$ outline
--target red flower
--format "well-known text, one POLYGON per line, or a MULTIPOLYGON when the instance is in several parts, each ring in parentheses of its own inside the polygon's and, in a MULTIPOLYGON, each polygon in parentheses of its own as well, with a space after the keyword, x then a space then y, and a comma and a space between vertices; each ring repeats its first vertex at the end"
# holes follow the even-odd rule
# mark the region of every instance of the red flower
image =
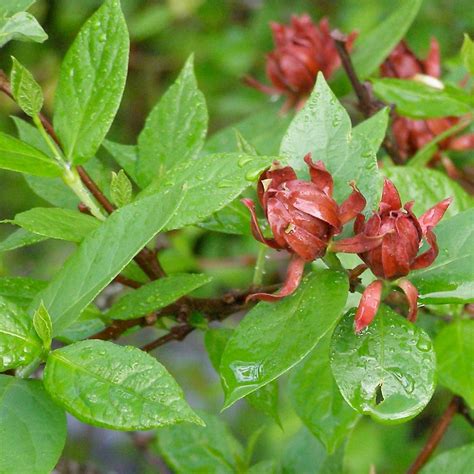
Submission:
MULTIPOLYGON (((288 96, 284 109, 294 106, 301 107, 311 92, 315 83, 318 72, 322 72, 327 80, 340 65, 340 60, 333 40, 330 35, 329 21, 324 17, 317 26, 307 14, 299 17, 292 16, 290 25, 271 23, 275 49, 267 55, 266 74, 274 87, 270 87, 262 84, 250 77, 244 78, 247 84, 269 94, 282 94, 288 96)), ((350 49, 358 33, 352 32, 348 37, 347 45, 350 49)))
MULTIPOLYGON (((419 59, 407 45, 404 41, 400 42, 381 66, 380 71, 382 76, 403 79, 418 79, 428 83, 435 81, 440 77, 441 67, 439 45, 436 39, 432 38, 429 52, 425 60, 419 59)), ((401 158, 408 159, 436 137, 461 121, 460 117, 435 118, 426 120, 413 120, 405 117, 397 116, 393 122, 392 128, 401 158)), ((474 149, 474 134, 467 134, 459 137, 451 136, 438 143, 438 150, 467 150, 474 149)), ((438 152, 434 157, 435 161, 442 160, 449 174, 455 174, 453 166, 449 159, 445 158, 438 152)))
POLYGON ((340 208, 332 197, 334 180, 321 161, 313 164, 310 153, 304 159, 309 168, 311 182, 299 180, 291 166, 281 167, 277 162, 260 176, 257 190, 259 200, 273 234, 273 238, 265 238, 259 226, 253 201, 249 199, 242 200, 251 213, 251 226, 253 235, 256 239, 274 249, 289 251, 292 255, 285 283, 277 294, 257 293, 249 297, 269 301, 277 300, 292 293, 300 283, 305 263, 321 257, 325 254, 330 239, 342 231, 342 225, 357 216, 365 206, 365 199, 354 186, 351 194, 340 208))
MULTIPOLYGON (((333 244, 333 249, 337 251, 358 253, 360 257, 376 276, 384 280, 396 280, 409 274, 411 270, 425 268, 432 264, 438 254, 438 249, 435 235, 432 230, 437 223, 441 220, 452 199, 448 198, 435 205, 418 218, 412 212, 413 202, 406 203, 403 209, 398 191, 390 180, 385 179, 382 199, 378 211, 366 223, 363 216, 359 215, 354 223, 355 237, 342 240, 333 244), (424 237, 430 248, 422 254, 417 255, 424 237), (365 242, 376 237, 380 238, 378 243, 363 248, 365 242)), ((368 286, 365 290, 355 317, 356 331, 360 331, 372 321, 380 304, 383 285, 382 281, 378 280, 368 286)), ((410 306, 409 320, 415 321, 417 312, 417 290, 406 278, 397 281, 396 285, 401 288, 406 295, 410 306)))

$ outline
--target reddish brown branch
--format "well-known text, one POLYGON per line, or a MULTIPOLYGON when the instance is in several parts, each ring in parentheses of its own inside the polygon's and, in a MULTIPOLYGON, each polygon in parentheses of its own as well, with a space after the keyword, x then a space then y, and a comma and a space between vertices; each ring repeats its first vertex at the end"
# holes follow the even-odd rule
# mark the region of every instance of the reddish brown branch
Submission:
POLYGON ((196 328, 187 323, 173 327, 170 332, 163 336, 141 347, 142 351, 149 352, 173 340, 178 341, 182 340, 190 333, 196 328))
MULTIPOLYGON (((368 84, 361 82, 356 72, 350 55, 346 46, 347 36, 335 29, 331 35, 334 40, 341 62, 358 99, 360 109, 366 117, 370 117, 387 105, 382 102, 373 98, 371 90, 368 84)), ((398 151, 398 148, 391 138, 387 135, 384 140, 382 145, 395 164, 403 164, 403 161, 398 151)))
POLYGON ((463 404, 462 398, 454 396, 451 400, 448 406, 442 415, 420 453, 408 470, 406 474, 417 474, 426 463, 433 453, 446 432, 453 418, 463 404))
POLYGON ((140 286, 144 286, 140 282, 130 279, 119 274, 115 277, 114 281, 123 285, 126 286, 136 289, 142 287, 140 286))

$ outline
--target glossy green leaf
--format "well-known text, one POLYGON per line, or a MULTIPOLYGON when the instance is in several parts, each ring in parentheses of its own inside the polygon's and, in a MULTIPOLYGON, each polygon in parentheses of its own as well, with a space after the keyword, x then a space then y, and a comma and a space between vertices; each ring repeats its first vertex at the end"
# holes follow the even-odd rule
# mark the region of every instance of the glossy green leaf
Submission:
MULTIPOLYGON (((265 385, 259 389, 249 394, 245 398, 249 404, 257 410, 265 414, 274 420, 280 427, 281 423, 278 411, 279 388, 276 380, 265 385)), ((205 346, 212 365, 218 374, 219 372, 222 355, 226 345, 234 331, 228 328, 209 328, 205 334, 205 346)))
POLYGON ((348 312, 336 328, 333 335, 331 347, 331 364, 334 377, 343 397, 354 409, 379 421, 389 423, 403 422, 414 417, 427 405, 434 391, 436 360, 431 340, 424 331, 393 311, 382 306, 371 325, 357 336, 354 330, 354 311, 348 312))
POLYGON ((464 41, 461 50, 461 56, 465 65, 466 69, 468 70, 470 74, 474 76, 474 43, 468 34, 464 34, 464 41))
POLYGON ((186 163, 196 158, 204 144, 207 129, 208 115, 204 96, 198 89, 193 67, 193 58, 190 57, 176 81, 161 99, 151 112, 147 119, 143 130, 139 136, 138 143, 139 159, 137 163, 136 173, 140 187, 145 187, 155 178, 161 178, 166 172, 179 163, 186 163))
POLYGON ((326 450, 323 444, 318 441, 306 428, 301 428, 286 444, 282 462, 282 474, 338 474, 343 472, 344 447, 342 446, 333 454, 329 455, 326 450))
POLYGON ((458 184, 439 171, 423 168, 422 169, 411 167, 388 167, 383 169, 383 173, 394 183, 399 192, 403 203, 414 200, 414 212, 418 217, 431 207, 447 197, 453 197, 453 201, 450 205, 442 221, 474 206, 474 199, 458 184))
POLYGON ((6 298, 10 301, 21 307, 28 306, 31 301, 36 295, 36 294, 47 286, 47 282, 26 277, 2 277, 0 280, 0 296, 6 298))
POLYGON ((237 472, 241 472, 243 453, 242 447, 222 421, 216 416, 199 412, 206 425, 205 427, 195 426, 189 424, 166 427, 156 430, 156 439, 153 446, 164 459, 169 466, 178 474, 199 473, 233 474, 237 472))
POLYGON ((136 145, 128 145, 122 144, 108 140, 104 140, 102 144, 107 151, 119 165, 136 184, 137 183, 136 172, 136 165, 138 158, 138 151, 136 145))
POLYGON ((438 364, 437 371, 439 382, 453 392, 463 397, 473 410, 474 408, 474 320, 459 320, 446 326, 438 333, 434 342, 438 364))
POLYGON ((381 64, 394 48, 404 37, 410 27, 418 12, 423 0, 404 0, 393 5, 393 13, 385 17, 383 21, 377 23, 377 26, 367 34, 362 34, 355 43, 352 58, 357 72, 360 78, 364 79, 376 71, 377 67, 381 64))
POLYGON ((377 165, 376 152, 383 138, 387 124, 387 110, 382 111, 366 123, 354 128, 354 134, 351 133, 351 123, 349 115, 328 86, 322 74, 319 74, 314 90, 303 108, 292 121, 281 143, 280 153, 301 178, 308 178, 307 166, 303 159, 306 154, 311 152, 314 161, 322 160, 334 178, 334 197, 339 204, 352 193, 348 182, 354 181, 368 202, 366 210, 375 209, 381 194, 381 182, 377 165))
POLYGON ((206 275, 196 274, 174 274, 149 283, 137 289, 126 294, 116 301, 107 313, 107 317, 111 319, 130 319, 141 316, 160 309, 167 306, 182 297, 210 281, 210 277, 206 275))
POLYGON ((120 8, 120 0, 106 0, 96 13, 84 24, 62 63, 55 103, 54 126, 63 146, 67 160, 76 163, 83 163, 94 156, 110 127, 120 103, 125 84, 128 65, 129 38, 124 18, 120 8))
MULTIPOLYGON (((207 165, 197 170, 192 166, 176 176, 176 181, 164 181, 160 190, 116 211, 94 232, 86 237, 78 249, 68 260, 48 286, 38 297, 43 300, 53 320, 54 333, 57 334, 74 321, 84 309, 132 259, 159 231, 174 229, 199 222, 232 201, 249 185, 246 176, 255 177, 271 162, 272 157, 252 157, 251 162, 242 161, 246 156, 230 154, 217 155, 201 160, 207 165), (212 193, 213 199, 207 199, 212 193)), ((34 311, 39 303, 39 299, 35 304, 30 310, 34 311)))
POLYGON ((66 417, 64 411, 53 402, 45 390, 41 381, 35 380, 24 380, 10 376, 0 375, 0 421, 0 452, 0 472, 7 474, 11 473, 50 474, 53 470, 61 455, 66 439, 66 417))
POLYGON ((79 342, 54 351, 48 357, 44 375, 44 385, 54 400, 81 421, 97 426, 119 430, 143 430, 186 421, 201 424, 202 420, 195 414, 186 402, 182 391, 174 379, 158 361, 144 352, 132 346, 120 346, 107 341, 90 340, 79 342))
POLYGON ((469 105, 467 101, 463 101, 459 96, 460 92, 454 94, 448 89, 441 90, 419 82, 405 79, 385 78, 372 81, 374 93, 381 99, 387 103, 395 105, 398 113, 402 115, 417 119, 452 116, 462 116, 472 111, 472 105, 469 105))
POLYGON ((44 346, 46 350, 50 349, 52 337, 52 322, 50 316, 43 303, 41 303, 39 307, 34 314, 33 319, 33 325, 36 332, 42 341, 44 346))
POLYGON ((105 319, 100 310, 92 304, 84 310, 76 321, 70 325, 59 334, 57 335, 57 339, 68 344, 86 339, 95 334, 103 330, 106 326, 105 319))
POLYGON ((4 0, 0 5, 0 17, 10 16, 22 11, 26 11, 31 5, 35 3, 35 0, 4 0))
POLYGON ((4 169, 39 176, 44 176, 51 177, 60 176, 62 173, 61 167, 54 161, 46 155, 37 149, 9 135, 0 132, 0 169, 4 169))
POLYGON ((245 206, 240 202, 240 198, 238 198, 219 211, 215 213, 207 220, 199 224, 199 226, 208 230, 223 233, 241 235, 251 235, 250 214, 245 206))
POLYGON ((324 337, 307 357, 297 366, 292 371, 289 382, 288 391, 294 409, 305 425, 325 446, 328 452, 332 453, 353 428, 359 416, 345 401, 339 391, 332 374, 329 358, 331 335, 329 334, 324 337))
POLYGON ((257 463, 249 467, 247 471, 248 474, 275 474, 279 473, 277 462, 274 460, 265 460, 257 463))
POLYGON ((316 345, 321 338, 334 327, 343 310, 348 291, 347 277, 338 272, 325 270, 312 273, 306 277, 298 290, 292 295, 276 303, 261 302, 246 315, 237 328, 225 347, 220 366, 220 374, 226 396, 225 407, 274 380, 302 360, 316 345))
POLYGON ((444 219, 436 226, 435 231, 439 248, 439 254, 434 262, 429 267, 410 273, 410 280, 415 284, 419 291, 421 301, 433 304, 456 303, 465 303, 474 302, 474 230, 472 224, 474 220, 474 209, 470 209, 449 219, 444 219))
POLYGON ((42 344, 33 326, 32 318, 22 309, 4 297, 0 297, 0 372, 21 366, 27 365, 35 359, 42 351, 42 344))
POLYGON ((474 464, 474 442, 457 448, 446 451, 436 456, 432 459, 421 469, 420 474, 440 474, 444 473, 457 474, 466 474, 472 471, 472 467, 474 464))
POLYGON ((26 68, 13 57, 13 65, 11 73, 11 90, 16 102, 25 113, 31 117, 36 116, 40 111, 43 105, 43 93, 41 88, 32 75, 26 68))
POLYGON ((117 173, 113 172, 112 175, 111 188, 110 190, 112 201, 117 207, 122 207, 128 204, 132 201, 132 185, 130 181, 123 170, 121 170, 117 173))
POLYGON ((279 144, 287 129, 291 121, 292 117, 292 113, 282 116, 278 113, 278 107, 274 105, 266 107, 254 114, 213 134, 206 143, 204 151, 210 153, 235 152, 239 150, 239 146, 236 140, 236 130, 249 142, 251 143, 260 154, 273 155, 277 156, 279 152, 279 144))
POLYGON ((49 37, 47 35, 34 16, 27 12, 20 11, 10 16, 4 16, 0 15, 0 48, 11 40, 24 41, 32 41, 40 43, 44 42, 49 37))
POLYGON ((50 238, 76 242, 80 242, 88 235, 100 226, 100 222, 91 216, 75 211, 69 209, 51 208, 34 208, 16 215, 12 222, 28 231, 50 238))
POLYGON ((32 233, 23 229, 17 229, 1 242, 0 243, 0 253, 9 251, 13 250, 38 243, 48 239, 47 237, 32 233))

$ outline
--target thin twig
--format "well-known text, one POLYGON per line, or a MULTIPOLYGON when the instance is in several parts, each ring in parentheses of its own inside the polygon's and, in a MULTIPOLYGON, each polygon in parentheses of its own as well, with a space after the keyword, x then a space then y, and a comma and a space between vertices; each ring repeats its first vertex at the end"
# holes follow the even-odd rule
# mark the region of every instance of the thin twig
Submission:
POLYGON ((455 395, 451 400, 448 406, 437 423, 422 450, 408 470, 406 474, 417 474, 426 463, 433 453, 446 432, 453 418, 462 405, 462 399, 455 395))
MULTIPOLYGON (((333 39, 342 64, 358 99, 360 109, 367 118, 371 116, 387 105, 380 101, 373 98, 369 85, 361 82, 356 72, 350 55, 346 46, 347 36, 335 29, 331 34, 333 39)), ((387 135, 384 140, 382 145, 395 164, 403 164, 403 160, 398 152, 398 148, 391 138, 387 135)))
POLYGON ((173 327, 170 332, 163 336, 141 347, 142 351, 149 352, 169 342, 174 340, 179 341, 183 340, 188 334, 192 332, 195 328, 186 322, 185 324, 173 327))

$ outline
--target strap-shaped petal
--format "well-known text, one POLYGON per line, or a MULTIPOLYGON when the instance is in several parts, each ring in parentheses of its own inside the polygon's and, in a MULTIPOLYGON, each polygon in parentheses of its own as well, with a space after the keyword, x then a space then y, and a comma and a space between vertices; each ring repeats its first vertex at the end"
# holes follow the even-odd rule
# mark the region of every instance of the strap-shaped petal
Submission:
POLYGON ((372 322, 378 310, 381 300, 383 285, 382 281, 376 280, 368 285, 364 291, 355 316, 355 330, 357 333, 361 331, 372 322))
POLYGON ((458 137, 454 138, 449 141, 449 149, 454 150, 462 151, 467 150, 474 150, 474 132, 469 134, 465 134, 458 137))
POLYGON ((436 235, 432 232, 431 228, 428 228, 425 233, 425 238, 430 247, 428 250, 416 257, 412 265, 411 266, 411 270, 421 269, 429 266, 433 263, 437 256, 439 252, 438 246, 437 244, 436 235))
POLYGON ((311 180, 317 187, 320 191, 324 192, 328 196, 332 197, 333 193, 333 180, 332 176, 326 168, 323 162, 319 161, 315 163, 313 162, 311 157, 311 153, 308 153, 304 158, 304 160, 308 166, 311 180))
POLYGON ((271 302, 277 301, 291 294, 296 290, 300 283, 303 275, 304 269, 305 261, 297 255, 293 255, 290 261, 285 281, 281 289, 276 294, 260 293, 256 293, 248 296, 246 300, 247 301, 255 299, 271 302))
POLYGON ((398 282, 398 286, 402 289, 406 296, 409 304, 409 309, 408 320, 415 323, 417 316, 417 311, 418 291, 414 285, 407 279, 403 278, 398 282))
POLYGON ((440 51, 439 44, 436 38, 432 37, 430 43, 430 48, 427 56, 425 60, 424 59, 425 72, 427 75, 432 76, 439 79, 441 72, 440 65, 440 51))
POLYGON ((426 211, 423 215, 418 218, 423 233, 424 235, 429 227, 434 227, 441 219, 445 213, 452 201, 452 197, 445 199, 426 211))
POLYGON ((400 196, 397 190, 392 182, 386 177, 384 181, 383 192, 380 207, 380 211, 384 212, 392 210, 399 210, 402 206, 400 196))
POLYGON ((349 196, 341 205, 339 209, 339 216, 340 220, 343 225, 359 215, 366 205, 366 201, 364 197, 356 187, 354 182, 351 182, 350 184, 353 190, 349 196))
POLYGON ((380 246, 383 242, 384 234, 379 235, 375 236, 368 236, 364 233, 360 233, 355 236, 343 239, 337 241, 333 241, 330 245, 330 250, 334 252, 351 253, 362 253, 376 248, 380 246))
POLYGON ((250 212, 251 216, 251 227, 252 233, 255 239, 267 245, 272 248, 277 249, 281 248, 274 239, 268 239, 264 237, 259 225, 257 217, 255 211, 255 207, 254 202, 250 199, 245 198, 240 201, 247 207, 250 212))

